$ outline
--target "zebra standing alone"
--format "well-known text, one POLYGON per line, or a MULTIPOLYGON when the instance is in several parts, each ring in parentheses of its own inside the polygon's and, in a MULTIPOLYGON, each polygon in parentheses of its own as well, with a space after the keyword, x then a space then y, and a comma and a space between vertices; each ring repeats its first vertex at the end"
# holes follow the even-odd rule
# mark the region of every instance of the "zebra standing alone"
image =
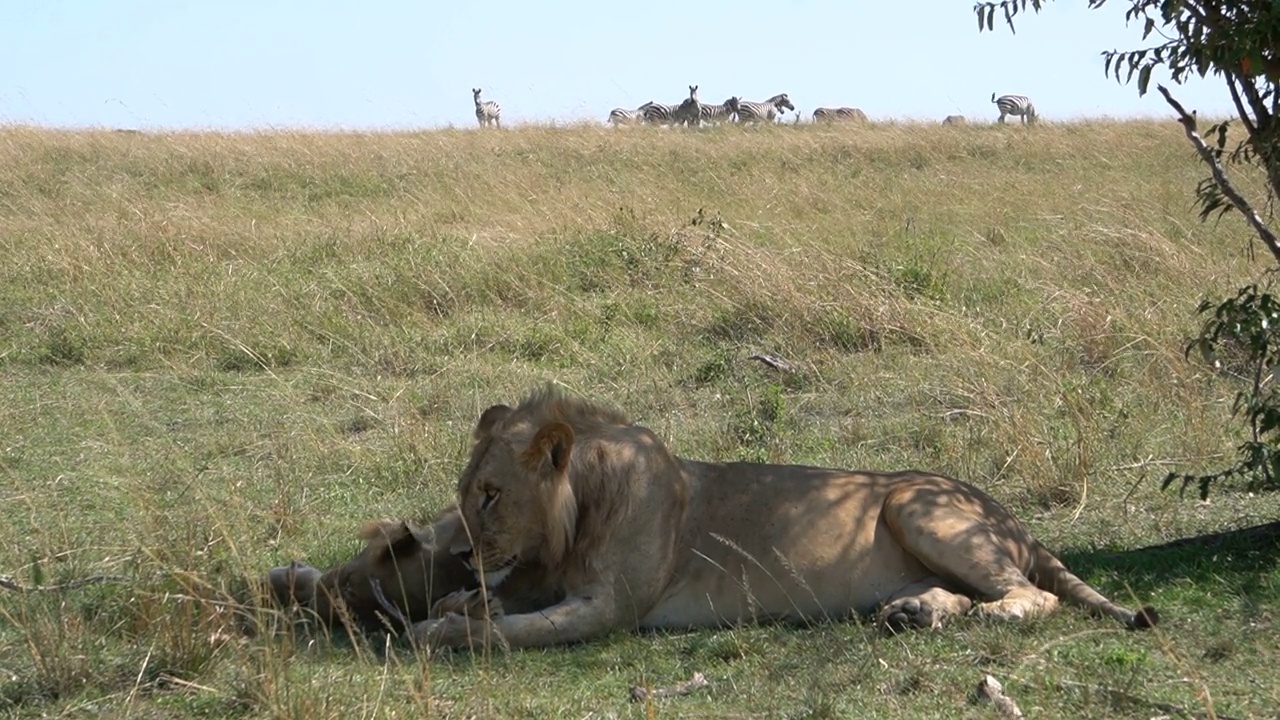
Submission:
POLYGON ((766 121, 773 122, 778 113, 788 110, 795 110, 795 106, 791 102, 786 93, 781 93, 770 98, 762 103, 739 100, 737 104, 737 111, 738 122, 755 122, 766 121))
POLYGON ((1034 123, 1039 119, 1033 104, 1027 96, 1019 95, 1003 95, 998 98, 992 93, 991 102, 996 104, 1000 112, 998 123, 1004 123, 1007 115, 1020 116, 1023 124, 1034 123))
POLYGON ((475 105, 475 115, 481 128, 486 127, 491 123, 496 127, 500 129, 500 116, 501 110, 498 102, 488 101, 482 101, 480 96, 482 92, 480 88, 473 88, 473 97, 475 105))
POLYGON ((868 122, 868 117, 861 109, 848 107, 832 108, 821 107, 814 110, 812 119, 816 122, 868 122))

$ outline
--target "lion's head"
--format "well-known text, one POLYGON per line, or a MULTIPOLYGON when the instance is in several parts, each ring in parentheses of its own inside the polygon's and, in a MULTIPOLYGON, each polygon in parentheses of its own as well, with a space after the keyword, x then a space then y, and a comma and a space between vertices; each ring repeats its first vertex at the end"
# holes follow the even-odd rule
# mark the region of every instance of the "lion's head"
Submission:
POLYGON ((601 435, 613 428, 629 428, 631 423, 619 412, 566 396, 550 387, 536 391, 515 408, 498 404, 484 411, 473 433, 474 444, 469 462, 458 481, 459 505, 465 525, 450 549, 464 559, 488 587, 498 587, 514 568, 536 566, 549 578, 558 575, 576 548, 608 533, 604 526, 621 497, 602 447, 601 435), (591 449, 583 449, 582 437, 591 438, 591 449), (589 516, 582 516, 581 508, 589 508, 589 516))
POLYGON ((353 559, 324 572, 299 562, 271 569, 264 581, 276 603, 282 606, 299 606, 313 611, 326 626, 350 625, 364 631, 387 629, 389 620, 374 591, 375 581, 386 598, 411 622, 425 620, 434 602, 452 592, 477 586, 473 575, 464 563, 447 552, 434 552, 437 540, 447 542, 447 538, 432 538, 434 526, 421 528, 402 521, 377 521, 366 524, 359 533, 367 544, 353 559))

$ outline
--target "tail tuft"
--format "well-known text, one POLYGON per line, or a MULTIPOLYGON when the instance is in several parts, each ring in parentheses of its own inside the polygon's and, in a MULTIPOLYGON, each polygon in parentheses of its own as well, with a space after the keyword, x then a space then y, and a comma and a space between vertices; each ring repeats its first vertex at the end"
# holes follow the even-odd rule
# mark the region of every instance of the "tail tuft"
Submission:
POLYGON ((1128 625, 1135 630, 1149 629, 1157 625, 1160 619, 1158 611, 1152 606, 1144 606, 1135 615, 1128 625))

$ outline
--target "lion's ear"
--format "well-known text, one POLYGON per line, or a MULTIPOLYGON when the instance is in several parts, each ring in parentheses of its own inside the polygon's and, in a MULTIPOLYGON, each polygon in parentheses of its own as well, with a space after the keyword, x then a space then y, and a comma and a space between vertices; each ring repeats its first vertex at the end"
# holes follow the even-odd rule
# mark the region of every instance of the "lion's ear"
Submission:
POLYGON ((499 404, 490 407, 483 412, 473 432, 473 440, 477 441, 492 434, 493 428, 501 421, 508 417, 513 410, 512 408, 504 404, 499 404))
POLYGON ((548 462, 558 475, 567 471, 574 438, 573 430, 567 423, 556 421, 544 425, 534 437, 530 445, 523 454, 522 460, 532 471, 540 468, 544 462, 548 462))
POLYGON ((360 536, 371 544, 381 544, 383 548, 382 552, 388 553, 393 557, 407 557, 418 550, 420 542, 409 523, 402 521, 379 520, 368 523, 360 529, 360 536))
POLYGON ((407 524, 403 520, 380 519, 367 522, 361 526, 357 532, 358 537, 363 540, 368 541, 401 533, 408 529, 407 524))

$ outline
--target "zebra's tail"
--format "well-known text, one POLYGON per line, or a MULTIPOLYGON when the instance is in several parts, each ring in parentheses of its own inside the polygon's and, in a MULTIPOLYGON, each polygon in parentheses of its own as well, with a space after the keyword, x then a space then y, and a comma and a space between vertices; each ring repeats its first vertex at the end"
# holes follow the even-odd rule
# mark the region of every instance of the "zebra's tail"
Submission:
POLYGON ((996 94, 993 92, 991 96, 991 100, 992 104, 997 102, 996 94))

